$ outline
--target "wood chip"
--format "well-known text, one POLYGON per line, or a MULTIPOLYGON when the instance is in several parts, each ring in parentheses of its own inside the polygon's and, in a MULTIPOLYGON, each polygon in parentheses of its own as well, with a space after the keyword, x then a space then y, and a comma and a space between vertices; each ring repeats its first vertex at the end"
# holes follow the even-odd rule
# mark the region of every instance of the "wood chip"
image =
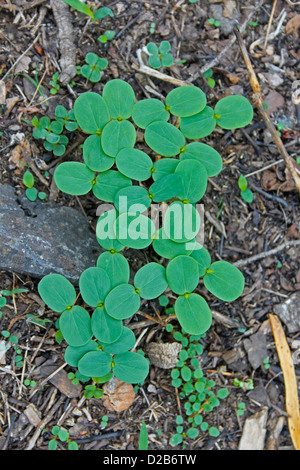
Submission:
POLYGON ((24 411, 24 413, 31 425, 35 426, 36 428, 40 423, 41 419, 41 415, 39 411, 35 406, 35 405, 31 403, 31 404, 28 405, 24 411))
POLYGON ((145 351, 149 359, 151 364, 163 369, 171 369, 175 367, 178 361, 178 354, 182 348, 182 345, 176 342, 170 343, 157 343, 153 342, 146 345, 145 351))
POLYGON ((263 450, 265 441, 266 431, 266 425, 268 414, 268 407, 263 407, 260 411, 247 418, 244 424, 242 436, 239 443, 239 450, 263 450))

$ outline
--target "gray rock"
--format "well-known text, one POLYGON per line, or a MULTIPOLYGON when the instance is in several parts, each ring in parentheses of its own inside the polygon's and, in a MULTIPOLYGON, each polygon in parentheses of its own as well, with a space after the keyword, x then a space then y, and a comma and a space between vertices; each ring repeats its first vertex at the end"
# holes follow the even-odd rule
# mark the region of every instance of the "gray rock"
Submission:
POLYGON ((292 294, 289 298, 282 303, 274 306, 274 313, 277 314, 282 321, 287 327, 289 333, 296 333, 300 331, 300 291, 296 291, 296 292, 292 294))
POLYGON ((28 275, 36 278, 40 278, 49 273, 56 273, 61 274, 76 284, 80 275, 87 267, 96 266, 97 258, 102 250, 82 213, 71 207, 65 207, 54 203, 41 201, 31 202, 25 197, 18 197, 13 187, 0 183, 0 269, 5 271, 28 275))

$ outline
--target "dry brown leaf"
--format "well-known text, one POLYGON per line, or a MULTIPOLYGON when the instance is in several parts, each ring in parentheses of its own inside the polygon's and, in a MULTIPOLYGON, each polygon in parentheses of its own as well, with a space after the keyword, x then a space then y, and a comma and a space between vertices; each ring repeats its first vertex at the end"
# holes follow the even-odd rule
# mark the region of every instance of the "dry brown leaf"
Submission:
POLYGON ((120 412, 125 410, 129 408, 133 402, 135 398, 135 394, 132 385, 127 383, 122 382, 114 377, 103 386, 103 404, 108 410, 113 411, 120 412))
POLYGON ((294 446, 296 450, 300 450, 300 417, 299 406, 298 389, 296 376, 292 358, 285 334, 279 319, 276 315, 269 314, 270 321, 281 368, 282 369, 285 387, 285 394, 286 410, 289 416, 288 419, 288 425, 291 438, 294 446))
POLYGON ((298 31, 300 27, 300 15, 296 15, 289 20, 286 25, 286 35, 293 34, 295 39, 298 39, 299 35, 298 31))
POLYGON ((22 149, 21 145, 16 145, 11 152, 9 159, 9 162, 11 162, 19 169, 24 169, 24 166, 25 162, 21 159, 23 159, 22 149))
POLYGON ((20 97, 16 96, 14 96, 14 97, 6 99, 6 114, 8 117, 10 113, 17 102, 20 101, 20 97))
POLYGON ((276 175, 273 171, 265 170, 263 173, 261 181, 261 186, 264 191, 270 191, 278 189, 279 185, 278 181, 277 180, 276 175))

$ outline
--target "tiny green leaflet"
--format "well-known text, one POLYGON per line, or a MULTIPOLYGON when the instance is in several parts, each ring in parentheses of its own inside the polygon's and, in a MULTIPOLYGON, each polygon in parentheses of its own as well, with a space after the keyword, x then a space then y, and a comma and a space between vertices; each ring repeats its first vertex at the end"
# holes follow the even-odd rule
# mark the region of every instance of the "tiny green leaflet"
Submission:
POLYGON ((165 157, 171 157, 179 154, 181 150, 185 145, 185 138, 183 134, 176 127, 169 123, 164 121, 157 121, 152 123, 146 128, 145 132, 144 137, 147 144, 154 152, 165 157))
POLYGON ((132 118, 135 124, 142 129, 146 129, 152 122, 159 121, 168 121, 170 114, 166 110, 164 104, 160 100, 152 98, 139 101, 134 105, 132 114, 132 118))
POLYGON ((77 196, 87 194, 93 187, 95 179, 95 173, 90 169, 83 163, 77 162, 62 162, 55 170, 54 175, 54 179, 55 183, 60 190, 68 194, 77 196))
POLYGON ((199 88, 195 86, 182 86, 172 90, 166 97, 165 103, 166 105, 166 109, 171 112, 174 116, 185 117, 192 116, 202 111, 206 105, 206 96, 204 92, 199 88))
POLYGON ((133 109, 135 102, 135 94, 133 88, 126 82, 122 80, 118 79, 114 79, 107 82, 104 86, 102 96, 107 105, 110 115, 111 119, 119 119, 117 118, 127 119, 131 117, 133 109))
POLYGON ((104 305, 106 310, 108 314, 115 319, 119 320, 123 320, 129 318, 136 313, 140 306, 140 296, 136 292, 134 287, 130 284, 120 284, 111 290, 107 296, 104 305))
POLYGON ((124 256, 120 253, 114 252, 112 253, 108 251, 103 253, 98 257, 97 262, 97 266, 103 268, 106 272, 110 280, 111 285, 111 289, 115 287, 120 284, 127 283, 129 282, 130 270, 128 262, 124 256))
POLYGON ((65 310, 62 314, 59 319, 59 327, 64 338, 67 343, 72 346, 77 347, 82 346, 87 343, 91 339, 93 335, 91 327, 91 319, 89 313, 82 307, 76 305, 69 310, 65 310))
POLYGON ((92 307, 97 307, 99 304, 104 302, 106 296, 111 288, 111 283, 108 275, 105 270, 99 267, 90 267, 83 271, 79 279, 79 287, 81 295, 83 299, 86 304, 92 307))
POLYGON ((74 104, 74 111, 75 117, 79 127, 88 134, 96 134, 102 131, 105 125, 109 122, 110 118, 109 111, 107 106, 102 96, 96 93, 92 92, 86 92, 79 96, 76 100, 74 104))
POLYGON ((69 280, 68 280, 63 276, 59 274, 54 273, 44 276, 38 284, 38 290, 39 294, 48 307, 54 311, 60 313, 64 312, 68 308, 72 307, 76 300, 76 293, 75 289, 69 280))

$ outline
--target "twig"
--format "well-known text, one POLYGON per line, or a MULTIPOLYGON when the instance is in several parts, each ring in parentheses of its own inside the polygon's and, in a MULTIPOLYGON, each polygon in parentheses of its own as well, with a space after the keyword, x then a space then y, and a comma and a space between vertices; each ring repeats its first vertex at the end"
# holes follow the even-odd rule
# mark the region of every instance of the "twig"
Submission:
POLYGON ((263 50, 267 49, 266 48, 267 43, 271 26, 273 20, 275 9, 277 4, 277 0, 274 0, 272 9, 268 24, 267 28, 266 35, 264 43, 263 50))
POLYGON ((298 192, 300 195, 300 178, 297 173, 292 160, 285 148, 279 135, 278 134, 276 129, 269 117, 266 109, 264 105, 260 86, 249 57, 248 53, 241 35, 238 29, 234 27, 234 29, 243 57, 248 73, 251 85, 253 92, 252 98, 255 105, 265 123, 267 128, 271 134, 277 148, 284 160, 287 168, 289 171, 295 183, 298 192))
POLYGON ((248 258, 244 260, 240 260, 234 263, 235 266, 239 268, 255 262, 259 260, 276 254, 281 251, 285 250, 287 247, 298 246, 300 245, 300 240, 293 240, 285 242, 279 245, 275 248, 268 251, 263 252, 248 258))
POLYGON ((289 203, 280 197, 268 193, 264 191, 249 181, 248 184, 250 187, 267 198, 271 200, 273 200, 281 204, 285 207, 287 208, 291 205, 289 203))

